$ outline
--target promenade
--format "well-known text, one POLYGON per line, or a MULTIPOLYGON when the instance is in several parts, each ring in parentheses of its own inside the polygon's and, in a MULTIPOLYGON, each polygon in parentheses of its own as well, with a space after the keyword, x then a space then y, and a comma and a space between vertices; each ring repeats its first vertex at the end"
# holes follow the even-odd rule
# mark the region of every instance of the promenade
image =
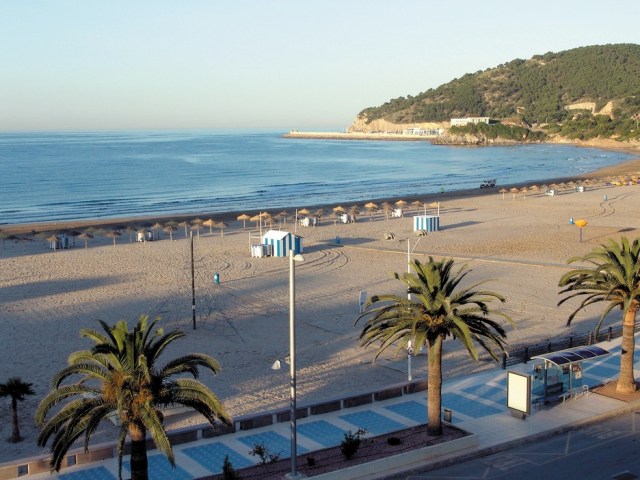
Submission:
MULTIPOLYGON (((319 479, 404 478, 400 473, 457 458, 489 454, 531 439, 554 434, 588 422, 609 417, 638 408, 638 404, 628 403, 594 393, 561 403, 532 409, 531 415, 523 420, 512 417, 506 406, 506 370, 496 368, 486 372, 452 379, 443 383, 443 407, 451 411, 451 424, 473 434, 448 452, 446 448, 436 458, 428 458, 430 454, 424 449, 417 454, 407 453, 397 459, 397 466, 387 458, 375 465, 366 464, 314 477, 319 479)), ((281 458, 287 458, 290 446, 289 422, 284 422, 174 446, 177 468, 172 469, 163 455, 154 450, 149 451, 150 479, 196 479, 220 473, 224 458, 227 454, 236 470, 253 465, 259 460, 248 453, 256 444, 264 443, 271 452, 282 452, 281 458)), ((367 436, 380 435, 425 423, 427 416, 426 392, 422 391, 361 406, 298 419, 298 454, 305 454, 339 444, 349 430, 366 429, 367 436)), ((117 459, 113 458, 93 463, 69 467, 53 477, 47 473, 25 476, 30 479, 99 480, 117 480, 117 459)), ((584 364, 584 383, 593 388, 616 378, 619 366, 620 339, 597 344, 610 351, 611 355, 584 364)), ((513 366, 510 370, 529 373, 532 367, 531 363, 513 366)), ((123 475, 128 478, 129 459, 125 456, 123 475)), ((636 369, 640 371, 640 363, 636 361, 636 369)))

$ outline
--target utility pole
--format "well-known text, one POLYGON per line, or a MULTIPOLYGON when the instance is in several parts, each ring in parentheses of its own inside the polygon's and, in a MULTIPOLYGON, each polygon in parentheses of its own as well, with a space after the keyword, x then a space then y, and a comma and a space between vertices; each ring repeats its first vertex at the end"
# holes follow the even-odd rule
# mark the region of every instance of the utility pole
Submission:
POLYGON ((191 276, 192 298, 192 319, 193 329, 196 330, 196 311, 195 288, 195 282, 194 259, 194 249, 193 236, 193 232, 190 232, 190 243, 191 265, 191 276))

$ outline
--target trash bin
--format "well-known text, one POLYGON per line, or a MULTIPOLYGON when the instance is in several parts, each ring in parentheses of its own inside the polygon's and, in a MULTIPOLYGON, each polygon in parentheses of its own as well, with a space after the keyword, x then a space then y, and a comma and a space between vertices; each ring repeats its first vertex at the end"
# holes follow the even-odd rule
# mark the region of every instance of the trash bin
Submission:
POLYGON ((214 273, 213 278, 213 280, 215 284, 219 284, 220 282, 219 273, 214 273))
POLYGON ((445 408, 443 411, 443 418, 445 422, 451 423, 452 419, 452 410, 450 409, 445 408))

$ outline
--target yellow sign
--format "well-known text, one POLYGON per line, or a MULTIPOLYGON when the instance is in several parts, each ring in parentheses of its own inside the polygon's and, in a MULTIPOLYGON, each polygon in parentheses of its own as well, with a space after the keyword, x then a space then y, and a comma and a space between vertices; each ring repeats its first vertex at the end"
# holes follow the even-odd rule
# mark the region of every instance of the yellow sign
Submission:
POLYGON ((574 222, 574 223, 577 227, 582 228, 584 228, 589 223, 584 219, 579 219, 574 222))

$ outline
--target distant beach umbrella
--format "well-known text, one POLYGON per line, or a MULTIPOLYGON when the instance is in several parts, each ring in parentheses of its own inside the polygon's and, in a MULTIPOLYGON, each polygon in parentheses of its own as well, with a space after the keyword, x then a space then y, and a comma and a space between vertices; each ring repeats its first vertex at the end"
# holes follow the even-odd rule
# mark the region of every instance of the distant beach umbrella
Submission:
POLYGON ((425 203, 419 200, 417 200, 411 203, 411 205, 412 205, 416 208, 416 212, 419 212, 420 209, 423 205, 425 203))
POLYGON ((342 214, 346 213, 346 209, 344 207, 340 206, 337 206, 332 209, 333 212, 342 213, 342 214))
POLYGON ((508 191, 507 189, 503 188, 499 190, 499 193, 503 194, 502 195, 503 201, 505 197, 505 195, 508 191))
POLYGON ((170 237, 170 241, 173 241, 173 236, 172 238, 173 232, 177 230, 177 226, 176 225, 168 224, 164 227, 164 231, 168 233, 170 237))
POLYGON ((84 241, 85 249, 89 248, 88 247, 88 240, 89 240, 95 237, 90 233, 86 231, 77 236, 84 241))
POLYGON ((250 222, 251 221, 256 223, 256 228, 258 228, 261 221, 262 221, 262 217, 258 214, 250 218, 250 222))
POLYGON ((251 216, 250 216, 247 214, 244 213, 240 215, 237 218, 238 221, 242 221, 243 223, 243 229, 246 229, 246 222, 247 220, 251 220, 251 216))
POLYGON ((437 202, 433 202, 428 205, 431 208, 435 208, 437 209, 436 213, 439 217, 440 211, 440 202, 436 201, 437 202))
POLYGON ((125 231, 129 233, 129 241, 131 242, 133 241, 132 237, 134 232, 137 232, 137 228, 136 228, 132 225, 130 225, 125 228, 125 231))
POLYGON ((395 202, 395 204, 401 208, 402 208, 408 203, 402 199, 395 202))
POLYGON ((284 210, 278 214, 283 223, 286 224, 287 220, 290 215, 288 211, 284 210))
POLYGON ((513 199, 515 199, 516 194, 520 191, 516 188, 514 187, 510 189, 509 192, 513 194, 512 200, 513 199))
POLYGON ((221 230, 221 236, 224 236, 224 228, 228 227, 228 224, 223 221, 219 221, 221 222, 217 222, 215 226, 221 230))
POLYGON ((116 238, 121 236, 121 233, 115 230, 111 230, 104 235, 113 239, 113 244, 115 247, 116 243, 116 238))
POLYGON ((365 209, 369 212, 370 216, 370 222, 372 219, 372 215, 374 211, 378 209, 378 205, 377 204, 373 202, 370 202, 364 205, 365 209))
POLYGON ((193 232, 196 232, 197 238, 200 238, 200 225, 193 225, 189 227, 191 234, 193 234, 193 232))
POLYGON ((212 227, 216 225, 216 222, 212 219, 211 218, 203 222, 204 227, 205 226, 208 226, 210 231, 210 234, 212 234, 212 227))
POLYGON ((535 184, 530 187, 529 188, 530 191, 536 192, 541 188, 535 184))
POLYGON ((184 228, 184 237, 187 238, 188 236, 188 232, 189 222, 186 221, 186 220, 176 224, 179 226, 184 228))
POLYGON ((387 201, 386 201, 382 203, 382 208, 385 215, 387 221, 389 219, 389 215, 393 209, 393 206, 387 201))
POLYGON ((191 224, 194 225, 202 226, 204 222, 204 220, 200 218, 197 217, 197 218, 191 220, 191 224))
POLYGON ((158 240, 160 237, 160 231, 164 228, 162 224, 158 222, 151 226, 151 229, 157 233, 158 240))
POLYGON ((310 212, 307 208, 303 208, 299 210, 298 209, 298 214, 301 215, 309 215, 310 213, 310 212))
POLYGON ((528 193, 529 189, 525 186, 520 189, 520 191, 523 195, 523 199, 526 199, 526 194, 528 193))

